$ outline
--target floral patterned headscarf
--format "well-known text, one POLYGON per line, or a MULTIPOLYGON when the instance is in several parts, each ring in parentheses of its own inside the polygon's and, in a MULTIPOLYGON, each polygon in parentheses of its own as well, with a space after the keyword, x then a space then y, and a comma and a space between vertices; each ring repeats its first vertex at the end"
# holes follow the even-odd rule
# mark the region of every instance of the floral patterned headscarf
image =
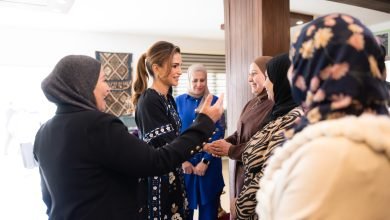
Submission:
POLYGON ((297 35, 293 41, 290 51, 290 58, 292 62, 292 70, 289 76, 294 100, 302 105, 307 112, 300 125, 301 129, 307 124, 329 119, 342 117, 346 115, 359 115, 365 112, 371 112, 377 114, 388 114, 388 93, 385 86, 384 76, 385 68, 384 59, 377 41, 369 29, 358 20, 348 15, 342 14, 331 14, 316 19, 305 26, 297 35))

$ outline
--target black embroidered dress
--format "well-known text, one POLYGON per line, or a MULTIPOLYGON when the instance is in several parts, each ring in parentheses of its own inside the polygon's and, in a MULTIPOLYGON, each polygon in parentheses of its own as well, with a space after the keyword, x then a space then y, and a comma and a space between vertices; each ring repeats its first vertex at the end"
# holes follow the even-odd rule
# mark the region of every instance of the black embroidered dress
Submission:
MULTIPOLYGON (((178 136, 181 123, 179 116, 176 109, 176 104, 172 95, 168 94, 167 98, 153 89, 148 88, 141 96, 138 102, 135 114, 135 120, 139 130, 141 139, 156 148, 159 148, 170 142, 178 136)), ((188 204, 186 196, 182 171, 181 167, 177 167, 176 169, 162 176, 156 176, 140 179, 140 184, 147 184, 147 219, 186 219, 188 214, 188 204)))

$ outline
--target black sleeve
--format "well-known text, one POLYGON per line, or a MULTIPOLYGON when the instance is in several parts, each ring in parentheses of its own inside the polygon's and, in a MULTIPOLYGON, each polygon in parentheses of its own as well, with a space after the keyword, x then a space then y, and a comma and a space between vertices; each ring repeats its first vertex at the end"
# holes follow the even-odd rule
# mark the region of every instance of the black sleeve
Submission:
MULTIPOLYGON (((47 207, 46 214, 49 216, 51 209, 52 205, 52 201, 49 190, 46 184, 45 177, 44 177, 40 167, 39 166, 39 171, 41 183, 40 183, 41 185, 42 199, 46 206, 47 207)), ((39 133, 40 133, 42 129, 46 124, 42 125, 36 135, 35 140, 37 142, 40 136, 39 133)), ((34 148, 33 152, 34 156, 34 158, 39 164, 38 158, 36 155, 36 147, 35 149, 36 144, 34 142, 34 148)))
POLYGON ((159 175, 166 173, 178 166, 183 162, 187 160, 202 148, 202 142, 207 142, 207 140, 212 134, 215 128, 213 121, 207 116, 203 114, 199 114, 192 126, 181 135, 170 143, 160 148, 156 149, 128 133, 126 128, 120 120, 113 117, 106 116, 100 120, 96 121, 95 125, 90 134, 90 145, 93 146, 93 151, 96 155, 97 161, 107 168, 123 173, 133 177, 141 177, 159 175))
POLYGON ((41 183, 42 199, 46 205, 47 208, 46 213, 48 216, 50 213, 52 205, 52 200, 49 191, 47 187, 46 182, 44 179, 43 173, 42 172, 40 168, 39 169, 41 179, 41 183))

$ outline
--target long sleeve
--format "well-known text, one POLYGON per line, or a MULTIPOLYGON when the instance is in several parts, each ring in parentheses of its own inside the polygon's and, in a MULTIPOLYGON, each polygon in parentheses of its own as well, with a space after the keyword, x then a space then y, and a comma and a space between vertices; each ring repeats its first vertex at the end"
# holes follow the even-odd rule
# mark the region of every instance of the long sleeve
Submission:
POLYGON ((220 139, 224 138, 225 132, 225 116, 224 113, 221 117, 221 119, 216 122, 216 128, 215 132, 212 137, 211 141, 219 140, 220 139))
POLYGON ((191 127, 186 130, 182 135, 163 147, 156 149, 128 133, 124 125, 118 120, 108 120, 106 118, 96 122, 96 129, 92 130, 97 134, 91 134, 90 137, 98 137, 91 140, 92 146, 102 146, 94 150, 98 161, 102 161, 103 165, 110 169, 118 171, 134 177, 150 176, 163 174, 173 169, 189 158, 200 149, 201 143, 209 138, 214 128, 214 123, 206 115, 200 114, 191 127))
MULTIPOLYGON (((194 98, 187 94, 183 94, 175 98, 176 101, 178 112, 182 122, 180 130, 185 131, 192 123, 197 114, 195 111, 198 107, 201 101, 202 97, 198 98, 194 98)), ((208 142, 211 142, 223 138, 225 134, 225 117, 223 113, 220 120, 215 123, 216 128, 211 138, 208 142)), ((195 157, 199 159, 193 158, 193 163, 197 163, 200 158, 204 158, 211 162, 214 158, 212 155, 206 152, 202 152, 201 157, 197 156, 195 157)), ((218 96, 213 96, 212 105, 218 100, 218 96)))
POLYGON ((42 199, 46 206, 47 207, 46 214, 49 215, 52 207, 52 201, 49 190, 48 188, 42 172, 40 168, 39 170, 41 181, 41 187, 42 195, 42 199))
MULTIPOLYGON (((216 122, 216 127, 215 132, 211 138, 210 142, 221 139, 224 137, 225 132, 224 119, 225 121, 224 113, 221 118, 221 119, 216 122)), ((216 157, 214 157, 210 154, 209 153, 205 153, 202 157, 208 160, 211 161, 216 157)))
POLYGON ((37 133, 34 144, 34 153, 39 163, 42 179, 42 194, 44 198, 49 198, 45 202, 49 211, 49 217, 55 219, 78 219, 82 218, 91 219, 122 219, 126 218, 135 219, 144 219, 138 209, 144 207, 145 188, 138 185, 138 179, 142 177, 162 175, 177 167, 183 162, 200 150, 203 142, 208 140, 215 128, 214 122, 204 114, 200 114, 192 126, 188 130, 165 146, 156 149, 128 132, 127 127, 115 116, 101 112, 84 110, 71 106, 60 106, 52 119, 45 123, 37 133), (93 212, 76 212, 81 209, 88 210, 96 210, 93 212))
POLYGON ((242 154, 244 151, 245 147, 247 143, 248 142, 246 142, 234 145, 232 145, 229 149, 228 154, 229 158, 234 159, 232 160, 242 161, 242 154))
POLYGON ((226 138, 225 139, 226 141, 232 144, 236 144, 237 143, 237 139, 238 135, 236 130, 234 133, 226 138))

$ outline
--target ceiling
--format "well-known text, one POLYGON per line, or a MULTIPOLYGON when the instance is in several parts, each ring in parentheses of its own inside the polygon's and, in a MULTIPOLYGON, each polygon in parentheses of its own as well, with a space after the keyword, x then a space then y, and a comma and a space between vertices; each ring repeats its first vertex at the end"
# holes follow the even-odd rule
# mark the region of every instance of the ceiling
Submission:
MULTIPOLYGON (((0 0, 0 27, 22 27, 48 29, 91 31, 135 34, 140 35, 155 35, 191 38, 218 39, 219 40, 224 39, 224 32, 220 28, 224 21, 223 8, 223 0, 168 0, 167 1, 155 0, 70 0, 74 5, 69 9, 63 8, 58 12, 51 10, 45 10, 49 7, 34 7, 16 3, 16 7, 8 2, 13 0, 0 0)), ((349 14, 359 18, 367 25, 372 25, 385 22, 390 22, 390 13, 381 12, 324 0, 290 0, 290 5, 291 11, 317 16, 334 12, 341 12, 349 14)), ((42 2, 51 2, 55 1, 64 2, 68 0, 34 0, 42 2)), ((19 1, 31 2, 33 0, 14 0, 19 1)))
POLYGON ((388 13, 390 13, 390 1, 388 0, 369 0, 371 1, 363 0, 329 0, 327 1, 332 1, 342 3, 353 5, 376 10, 388 13))

